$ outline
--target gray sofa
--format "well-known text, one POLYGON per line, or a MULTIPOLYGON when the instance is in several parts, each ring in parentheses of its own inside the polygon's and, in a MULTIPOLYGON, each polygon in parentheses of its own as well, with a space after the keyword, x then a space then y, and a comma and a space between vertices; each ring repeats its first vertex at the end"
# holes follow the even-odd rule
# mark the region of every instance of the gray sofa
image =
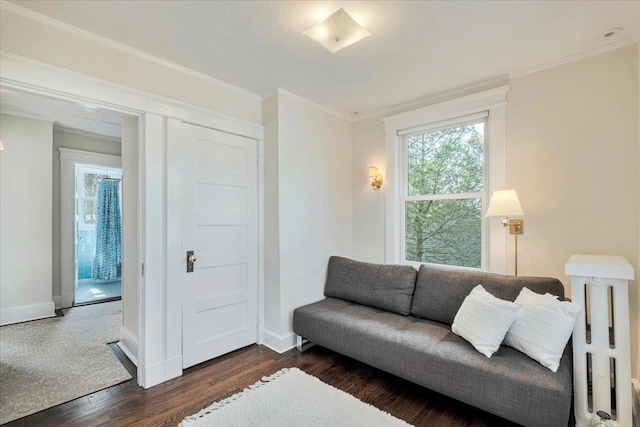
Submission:
POLYGON ((564 299, 564 287, 557 279, 507 276, 459 269, 423 265, 418 272, 411 266, 368 264, 334 256, 329 261, 324 300, 294 310, 293 329, 296 334, 312 342, 504 418, 526 426, 568 426, 572 403, 572 363, 569 345, 565 350, 559 369, 554 373, 515 349, 503 345, 490 359, 479 353, 465 340, 451 332, 450 326, 465 297, 479 283, 496 297, 513 301, 524 286, 538 293, 548 292, 564 299))

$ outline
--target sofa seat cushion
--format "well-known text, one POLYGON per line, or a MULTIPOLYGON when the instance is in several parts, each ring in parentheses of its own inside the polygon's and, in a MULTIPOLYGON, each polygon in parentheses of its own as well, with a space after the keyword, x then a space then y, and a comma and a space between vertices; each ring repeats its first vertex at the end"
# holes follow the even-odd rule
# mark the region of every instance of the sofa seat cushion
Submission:
POLYGON ((564 287, 558 279, 539 277, 517 277, 448 267, 429 265, 421 265, 419 271, 413 300, 411 308, 411 314, 418 317, 436 321, 451 325, 459 309, 467 295, 469 295, 473 288, 480 284, 491 294, 495 297, 509 301, 514 301, 524 286, 535 292, 541 294, 549 293, 564 299, 564 287))
POLYGON ((503 346, 489 359, 479 353, 465 340, 452 333, 448 325, 411 316, 406 317, 339 299, 328 298, 322 301, 298 308, 294 311, 293 325, 295 333, 308 339, 312 342, 436 391, 526 426, 566 425, 571 404, 571 367, 570 354, 566 352, 557 373, 553 373, 525 355, 511 348, 503 346))
POLYGON ((329 260, 325 292, 325 296, 342 299, 361 304, 382 309, 402 315, 409 315, 416 282, 417 270, 410 266, 373 264, 360 262, 341 257, 333 256, 329 260))

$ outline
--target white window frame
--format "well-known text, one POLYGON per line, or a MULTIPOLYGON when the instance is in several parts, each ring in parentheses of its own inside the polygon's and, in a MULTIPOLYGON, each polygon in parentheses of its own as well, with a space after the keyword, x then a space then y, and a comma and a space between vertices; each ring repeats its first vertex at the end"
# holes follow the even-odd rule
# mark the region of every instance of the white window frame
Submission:
MULTIPOLYGON (((485 201, 495 191, 506 187, 506 165, 505 122, 507 97, 509 85, 495 88, 388 117, 383 119, 385 126, 385 146, 386 150, 385 183, 383 187, 385 194, 385 262, 412 264, 404 261, 404 237, 403 200, 401 196, 406 189, 404 173, 404 135, 429 129, 429 124, 443 125, 460 123, 459 119, 478 113, 488 112, 485 129, 485 201)), ((484 235, 483 248, 485 252, 482 270, 507 274, 507 235, 500 221, 490 221, 483 218, 484 235)), ((483 203, 483 217, 486 210, 487 203, 483 203)))
MULTIPOLYGON (((474 114, 429 124, 423 127, 399 131, 402 157, 399 162, 399 172, 401 188, 399 195, 399 218, 400 224, 399 228, 400 234, 399 239, 400 263, 412 265, 417 268, 422 262, 406 260, 406 202, 436 200, 444 200, 481 199, 481 212, 482 216, 486 210, 488 172, 487 150, 489 137, 487 130, 489 111, 474 114), (408 139, 412 136, 419 135, 481 122, 484 123, 483 147, 484 145, 483 160, 483 190, 478 192, 464 193, 430 194, 412 196, 408 195, 408 139)), ((472 270, 486 270, 488 246, 487 235, 487 221, 483 219, 481 223, 481 267, 479 268, 448 264, 446 265, 472 270)))

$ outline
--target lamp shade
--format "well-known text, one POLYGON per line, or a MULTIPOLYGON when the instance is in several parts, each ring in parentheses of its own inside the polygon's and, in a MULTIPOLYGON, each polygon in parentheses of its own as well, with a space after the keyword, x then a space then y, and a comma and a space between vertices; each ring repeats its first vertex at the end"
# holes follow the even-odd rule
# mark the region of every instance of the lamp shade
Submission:
POLYGON ((515 190, 500 190, 493 193, 489 206, 486 213, 486 217, 501 217, 520 216, 524 215, 522 208, 515 190))
POLYGON ((378 176, 379 175, 379 171, 377 167, 373 166, 369 166, 368 171, 368 175, 370 178, 374 178, 378 176))

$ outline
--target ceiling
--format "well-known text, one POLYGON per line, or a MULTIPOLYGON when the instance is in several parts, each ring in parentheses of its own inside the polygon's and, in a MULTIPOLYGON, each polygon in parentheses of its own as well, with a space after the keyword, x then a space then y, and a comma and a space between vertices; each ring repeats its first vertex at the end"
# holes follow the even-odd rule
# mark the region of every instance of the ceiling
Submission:
POLYGON ((519 72, 556 60, 613 44, 636 41, 640 31, 640 1, 184 1, 28 1, 15 2, 23 7, 225 81, 264 97, 279 87, 346 114, 358 113, 368 115, 389 107, 411 102, 431 95, 519 72), (371 36, 335 54, 330 53, 302 32, 328 16, 341 6, 370 32, 371 36), (624 27, 623 33, 610 38, 602 37, 612 27, 624 27))
POLYGON ((120 140, 121 136, 121 113, 103 109, 93 106, 85 106, 62 100, 8 89, 0 87, 0 112, 54 122, 54 128, 65 129, 88 134, 103 136, 120 140))

